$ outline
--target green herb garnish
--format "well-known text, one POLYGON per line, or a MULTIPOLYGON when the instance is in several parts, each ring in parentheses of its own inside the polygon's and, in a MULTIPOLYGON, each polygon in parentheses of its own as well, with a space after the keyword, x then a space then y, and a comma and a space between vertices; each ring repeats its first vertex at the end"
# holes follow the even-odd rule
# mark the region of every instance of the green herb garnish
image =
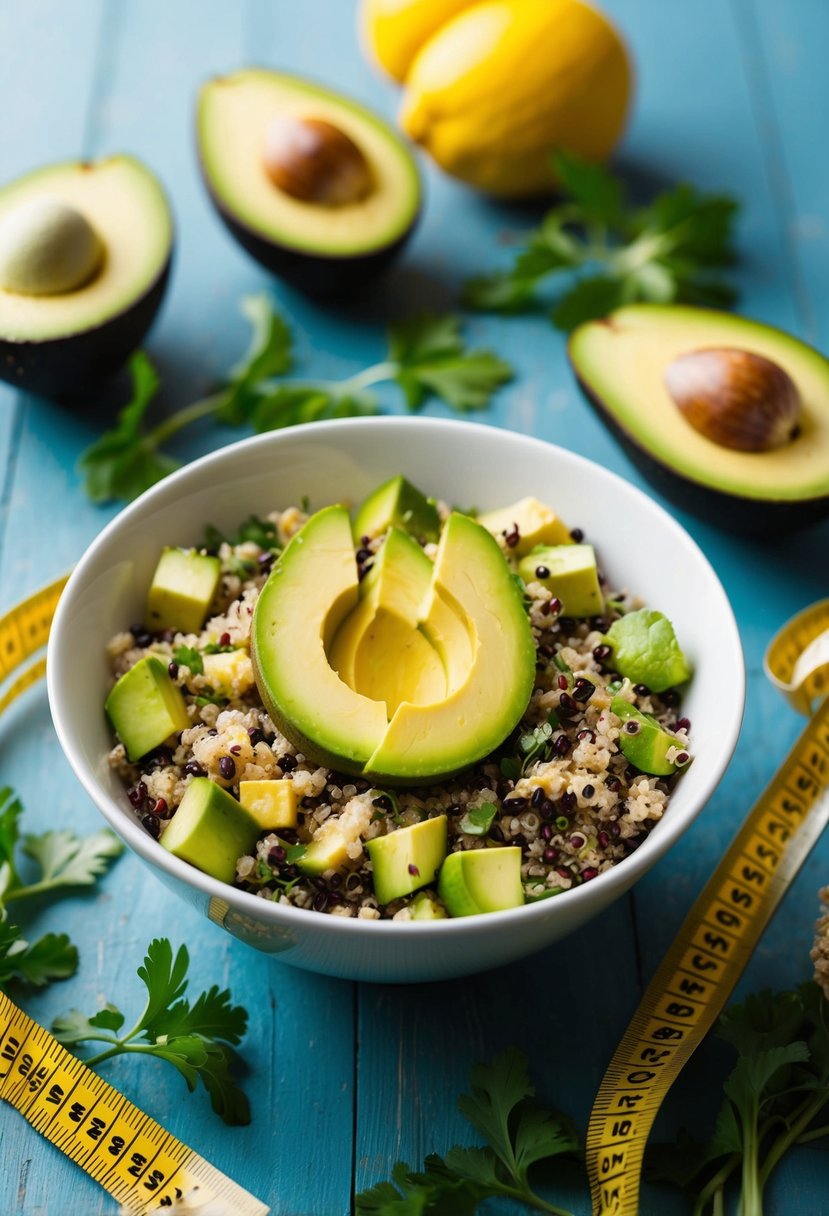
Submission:
POLYGON ((736 1050, 739 1059, 723 1086, 725 1097, 710 1140, 701 1145, 683 1133, 675 1145, 655 1145, 648 1154, 653 1178, 672 1182, 693 1194, 697 1216, 724 1211, 728 1184, 739 1179, 740 1216, 762 1216, 764 1188, 783 1156, 794 1144, 812 1143, 829 1137, 829 1129, 824 1112, 829 1102, 829 1003, 817 983, 809 982, 794 991, 775 993, 767 990, 749 997, 743 1004, 732 1006, 721 1016, 716 1032, 736 1050))
POLYGON ((658 195, 643 209, 626 202, 622 181, 603 167, 561 151, 552 158, 565 200, 546 214, 539 227, 530 233, 510 269, 470 280, 465 287, 464 302, 475 309, 512 313, 536 306, 538 284, 552 275, 564 282, 550 316, 557 328, 568 331, 587 320, 601 317, 622 305, 640 301, 661 303, 678 302, 721 307, 734 303, 735 293, 719 274, 735 261, 731 228, 739 204, 727 196, 703 194, 685 183, 658 195))
MULTIPOLYGON (((178 432, 208 417, 229 426, 251 426, 257 433, 318 420, 377 414, 381 406, 371 388, 389 380, 401 387, 407 407, 415 411, 431 396, 462 412, 487 406, 494 392, 513 376, 511 366, 488 351, 466 349, 459 318, 451 315, 410 319, 389 328, 387 359, 343 380, 298 381, 278 379, 289 371, 293 361, 291 333, 286 321, 277 313, 265 295, 244 298, 241 306, 253 329, 249 349, 218 390, 149 426, 146 416, 161 384, 147 355, 140 351, 131 358, 132 399, 120 412, 117 423, 86 450, 79 459, 88 496, 96 502, 133 498, 179 466, 164 447, 178 432)), ((225 538, 214 527, 207 531, 212 549, 225 538)), ((259 529, 250 527, 243 538, 263 542, 259 529)), ((272 548, 269 537, 262 547, 272 548)))
POLYGON ((149 1056, 169 1062, 182 1074, 191 1093, 199 1079, 209 1094, 213 1109, 227 1124, 242 1125, 251 1121, 248 1100, 231 1075, 231 1066, 239 1059, 235 1049, 246 1032, 248 1015, 244 1007, 231 1005, 231 993, 215 986, 200 994, 192 1006, 184 996, 188 981, 189 954, 184 945, 174 954, 168 938, 152 940, 138 974, 148 992, 145 1007, 137 1022, 126 1034, 118 1034, 126 1021, 123 1012, 109 1003, 89 1019, 75 1009, 56 1019, 51 1030, 62 1044, 74 1050, 84 1043, 96 1042, 107 1045, 100 1052, 83 1060, 91 1068, 119 1055, 149 1056))
POLYGON ((199 675, 203 674, 204 670, 202 655, 196 648, 182 645, 173 648, 173 660, 177 665, 187 667, 193 675, 199 675))
POLYGON ((497 805, 490 803, 486 803, 469 808, 459 823, 460 830, 466 834, 480 836, 487 834, 498 811, 497 805))
POLYGON ((122 845, 109 830, 103 829, 87 837, 79 837, 68 831, 48 831, 42 834, 20 837, 19 821, 24 809, 9 787, 0 790, 0 991, 14 978, 39 986, 54 980, 66 978, 76 972, 78 960, 77 950, 66 934, 47 934, 32 942, 26 940, 20 927, 9 922, 7 905, 37 896, 57 899, 67 889, 93 885, 105 871, 110 861, 122 852, 122 845), (26 881, 21 873, 16 855, 18 844, 22 853, 38 864, 38 872, 32 881, 26 881))
POLYGON ((356 1216, 417 1216, 428 1213, 445 1216, 472 1216, 486 1199, 496 1196, 521 1201, 536 1210, 559 1216, 570 1216, 564 1209, 543 1199, 532 1189, 528 1176, 532 1165, 557 1157, 578 1155, 579 1140, 568 1117, 534 1103, 535 1090, 530 1081, 525 1058, 516 1048, 509 1048, 487 1064, 473 1066, 470 1076, 472 1092, 459 1098, 459 1110, 487 1142, 487 1147, 453 1148, 443 1157, 433 1154, 426 1158, 422 1172, 415 1172, 402 1161, 393 1168, 391 1181, 382 1182, 356 1196, 356 1216))
POLYGON ((235 532, 224 534, 212 524, 205 527, 205 546, 210 550, 216 552, 224 542, 232 547, 251 542, 264 550, 278 551, 281 547, 279 543, 276 524, 272 521, 252 514, 241 524, 235 532))
POLYGON ((518 741, 518 747, 521 758, 521 770, 522 776, 535 763, 549 759, 551 754, 551 741, 554 730, 553 722, 545 721, 528 731, 521 734, 518 741))

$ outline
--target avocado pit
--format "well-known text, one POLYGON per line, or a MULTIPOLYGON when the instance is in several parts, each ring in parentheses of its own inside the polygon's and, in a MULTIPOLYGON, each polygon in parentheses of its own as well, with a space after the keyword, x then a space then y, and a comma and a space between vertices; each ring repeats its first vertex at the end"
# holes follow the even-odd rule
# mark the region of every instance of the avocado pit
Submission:
POLYGON ((721 446, 742 452, 767 452, 786 445, 798 435, 801 404, 798 389, 786 371, 770 358, 740 348, 711 348, 692 351, 680 355, 668 365, 664 377, 669 394, 686 419, 698 432, 721 446))
POLYGON ((96 275, 102 265, 104 254, 103 243, 90 222, 80 211, 54 196, 46 195, 23 202, 0 221, 0 288, 13 294, 33 296, 50 296, 66 294, 81 288, 96 275))
POLYGON ((265 171, 274 186, 298 201, 329 207, 339 207, 360 202, 374 190, 374 179, 370 165, 362 150, 346 132, 326 120, 292 114, 279 114, 271 123, 267 133, 263 159, 265 171))

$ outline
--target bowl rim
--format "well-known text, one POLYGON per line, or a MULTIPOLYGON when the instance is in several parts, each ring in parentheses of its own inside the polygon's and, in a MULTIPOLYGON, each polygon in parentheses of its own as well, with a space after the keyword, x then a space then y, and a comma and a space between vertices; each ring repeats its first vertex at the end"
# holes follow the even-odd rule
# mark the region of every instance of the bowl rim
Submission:
POLYGON ((745 706, 745 663, 737 622, 720 578, 694 538, 659 502, 625 478, 590 459, 561 446, 499 426, 456 419, 381 415, 302 424, 245 438, 205 454, 172 473, 122 509, 94 538, 73 570, 61 596, 51 626, 47 652, 47 685, 50 710, 60 745, 77 779, 115 833, 149 866, 240 912, 288 929, 318 929, 324 933, 407 937, 412 933, 438 932, 448 937, 458 934, 477 936, 509 923, 552 918, 561 897, 542 899, 515 908, 469 916, 418 922, 308 914, 309 910, 264 899, 219 880, 167 852, 101 786, 75 746, 61 672, 60 647, 76 591, 83 586, 87 572, 111 537, 150 507, 156 508, 176 499, 189 482, 201 480, 203 472, 252 450, 286 441, 313 437, 324 442, 345 432, 376 429, 405 430, 487 434, 489 439, 499 436, 557 456, 622 489, 660 517, 660 523, 693 553, 710 578, 710 592, 719 598, 720 630, 729 633, 728 651, 734 661, 727 683, 738 712, 731 714, 711 764, 704 775, 694 804, 679 817, 665 816, 637 850, 589 882, 562 893, 571 911, 603 894, 605 907, 630 887, 676 843, 704 808, 726 771, 739 738, 745 706))

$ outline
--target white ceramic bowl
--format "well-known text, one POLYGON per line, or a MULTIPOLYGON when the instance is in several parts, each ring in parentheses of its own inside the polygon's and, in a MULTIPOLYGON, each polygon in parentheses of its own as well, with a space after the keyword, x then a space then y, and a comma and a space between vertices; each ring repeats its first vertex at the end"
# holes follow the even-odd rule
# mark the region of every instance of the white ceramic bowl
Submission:
POLYGON ((49 701, 60 742, 78 778, 115 832, 173 890, 237 938, 301 968, 354 979, 405 982, 457 976, 492 967, 534 952, 575 930, 621 895, 675 843, 705 804, 724 772, 738 737, 744 700, 744 669, 738 632, 726 595, 709 563, 685 531, 646 495, 596 464, 546 443, 482 425, 422 418, 380 418, 316 424, 263 435, 229 446, 191 464, 142 496, 103 530, 78 564, 61 599, 48 644, 49 701), (252 512, 263 514, 310 497, 314 509, 333 502, 358 499, 380 482, 400 471, 429 494, 482 509, 507 504, 529 494, 549 503, 593 542, 613 586, 626 586, 669 616, 695 671, 683 708, 692 720, 694 761, 678 783, 666 815, 634 854, 592 881, 555 898, 505 912, 434 922, 363 921, 329 916, 275 904, 223 884, 163 850, 138 824, 122 785, 106 764, 112 741, 103 708, 109 677, 104 642, 142 614, 146 591, 162 545, 199 543, 206 523, 231 528, 252 512))

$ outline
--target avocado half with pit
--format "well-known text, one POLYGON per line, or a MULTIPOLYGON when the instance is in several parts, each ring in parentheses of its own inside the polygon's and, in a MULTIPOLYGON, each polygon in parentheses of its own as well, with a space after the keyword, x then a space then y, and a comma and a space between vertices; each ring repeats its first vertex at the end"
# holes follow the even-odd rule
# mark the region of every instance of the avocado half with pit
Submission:
POLYGON ((421 186, 415 160, 408 146, 385 120, 356 102, 302 78, 264 69, 246 69, 212 79, 202 86, 197 105, 197 140, 202 174, 211 199, 227 228, 246 250, 266 268, 308 294, 328 297, 359 286, 386 267, 408 239, 417 221, 421 205, 421 186))
POLYGON ((684 507, 723 527, 752 534, 779 534, 829 515, 829 362, 815 349, 785 332, 756 321, 723 312, 673 305, 632 305, 576 328, 569 341, 569 359, 583 392, 647 478, 661 491, 684 507))
POLYGON ((67 162, 42 168, 0 188, 0 376, 20 389, 56 398, 77 396, 97 386, 120 366, 141 341, 158 311, 168 279, 173 243, 173 219, 163 188, 149 169, 130 155, 116 155, 93 162, 67 162))
POLYGON ((350 518, 344 507, 332 506, 317 512, 291 541, 276 564, 256 603, 250 645, 259 692, 273 720, 298 749, 319 763, 388 785, 416 785, 438 780, 481 760, 504 741, 525 712, 535 680, 535 647, 521 592, 495 539, 477 522, 454 512, 443 526, 434 564, 404 532, 392 528, 371 574, 359 582, 350 518))

